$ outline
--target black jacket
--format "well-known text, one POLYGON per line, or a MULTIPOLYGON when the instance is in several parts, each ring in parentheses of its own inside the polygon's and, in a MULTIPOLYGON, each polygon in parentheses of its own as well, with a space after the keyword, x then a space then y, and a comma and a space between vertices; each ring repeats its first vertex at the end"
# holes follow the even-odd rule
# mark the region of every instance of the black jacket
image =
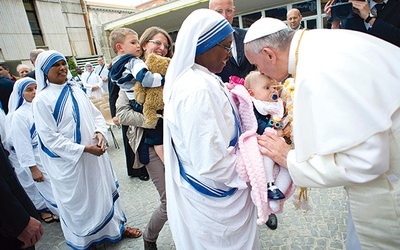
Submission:
MULTIPOLYGON (((37 212, 34 205, 20 184, 10 163, 2 144, 0 142, 0 221, 0 249, 20 249, 22 242, 17 239, 17 236, 21 233, 28 223, 31 216, 37 219, 39 219, 37 212)), ((29 248, 34 250, 34 247, 29 248)))
POLYGON ((8 113, 8 104, 9 98, 13 90, 14 82, 8 78, 3 76, 0 76, 0 101, 2 105, 3 109, 6 114, 8 113))
MULTIPOLYGON (((379 14, 373 25, 371 29, 367 30, 364 24, 364 20, 356 14, 350 19, 343 20, 342 28, 359 31, 373 35, 400 47, 400 4, 399 0, 389 0, 385 6, 379 14)), ((343 41, 343 45, 344 44, 352 41, 343 41)))

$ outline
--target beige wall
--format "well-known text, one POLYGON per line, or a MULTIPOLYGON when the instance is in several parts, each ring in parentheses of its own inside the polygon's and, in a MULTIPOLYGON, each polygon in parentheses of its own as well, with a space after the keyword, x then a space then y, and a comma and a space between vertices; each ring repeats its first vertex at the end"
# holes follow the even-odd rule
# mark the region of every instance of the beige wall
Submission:
POLYGON ((1 0, 0 3, 1 14, 0 17, 0 61, 9 61, 16 60, 24 58, 29 58, 29 53, 35 46, 28 20, 22 1, 8 0, 1 0))

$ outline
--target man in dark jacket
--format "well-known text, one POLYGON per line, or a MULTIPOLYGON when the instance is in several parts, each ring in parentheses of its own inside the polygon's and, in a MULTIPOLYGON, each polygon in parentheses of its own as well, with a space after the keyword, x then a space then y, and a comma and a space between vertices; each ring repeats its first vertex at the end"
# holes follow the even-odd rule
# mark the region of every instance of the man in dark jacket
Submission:
POLYGON ((20 184, 10 163, 2 144, 0 142, 0 203, 2 204, 0 207, 0 248, 9 250, 20 249, 35 249, 34 245, 37 243, 43 234, 43 229, 41 224, 38 220, 38 215, 35 207, 20 184))
MULTIPOLYGON (((353 8, 353 16, 348 19, 341 20, 340 24, 340 28, 348 29, 367 33, 380 38, 397 46, 400 47, 400 0, 386 0, 388 1, 379 0, 361 1, 351 0, 353 8)), ((336 0, 329 0, 324 9, 328 16, 331 16, 331 8, 335 1, 336 0)), ((332 28, 338 27, 340 21, 334 21, 332 24, 332 28)))
POLYGON ((0 76, 0 103, 3 109, 6 114, 8 113, 8 104, 9 98, 13 90, 14 82, 10 79, 9 78, 4 76, 0 76))

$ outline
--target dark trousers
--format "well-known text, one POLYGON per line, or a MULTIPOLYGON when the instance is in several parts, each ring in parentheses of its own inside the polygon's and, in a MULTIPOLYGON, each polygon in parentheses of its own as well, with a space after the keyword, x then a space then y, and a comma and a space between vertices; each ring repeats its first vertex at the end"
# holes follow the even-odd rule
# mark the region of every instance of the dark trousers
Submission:
POLYGON ((122 135, 124 147, 126 162, 127 172, 128 176, 134 177, 138 177, 146 175, 148 175, 146 167, 143 167, 139 169, 133 169, 134 160, 135 156, 133 151, 129 144, 129 141, 126 134, 129 127, 130 126, 126 126, 122 125, 122 135))

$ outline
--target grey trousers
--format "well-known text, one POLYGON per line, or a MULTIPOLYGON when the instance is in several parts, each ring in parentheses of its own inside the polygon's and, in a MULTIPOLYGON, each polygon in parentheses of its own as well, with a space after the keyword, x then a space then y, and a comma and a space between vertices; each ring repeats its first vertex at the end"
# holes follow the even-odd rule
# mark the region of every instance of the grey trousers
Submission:
POLYGON ((151 217, 143 233, 143 239, 150 242, 156 242, 160 232, 167 220, 166 200, 165 181, 165 174, 164 165, 155 152, 154 148, 150 146, 149 150, 149 154, 150 162, 146 167, 150 177, 158 192, 160 197, 160 205, 156 208, 151 217))

